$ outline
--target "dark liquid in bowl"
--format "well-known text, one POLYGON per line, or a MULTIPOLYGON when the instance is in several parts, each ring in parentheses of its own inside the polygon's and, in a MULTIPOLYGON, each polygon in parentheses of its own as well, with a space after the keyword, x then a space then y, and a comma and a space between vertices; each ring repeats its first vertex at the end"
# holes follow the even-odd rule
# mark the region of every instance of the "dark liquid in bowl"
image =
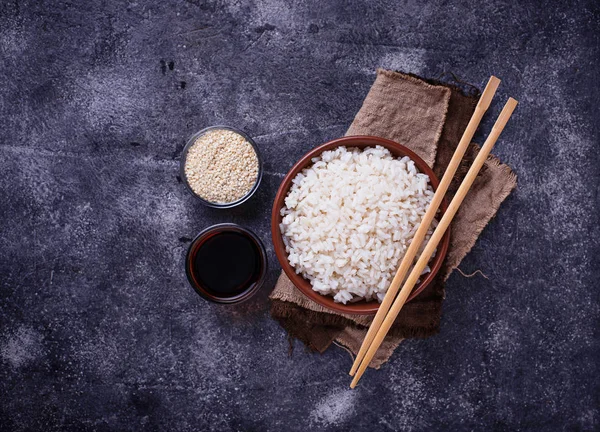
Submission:
POLYGON ((242 233, 229 231, 213 233, 199 245, 192 257, 191 268, 194 278, 199 285, 210 294, 216 297, 234 297, 250 289, 259 279, 262 272, 261 253, 255 241, 242 233))

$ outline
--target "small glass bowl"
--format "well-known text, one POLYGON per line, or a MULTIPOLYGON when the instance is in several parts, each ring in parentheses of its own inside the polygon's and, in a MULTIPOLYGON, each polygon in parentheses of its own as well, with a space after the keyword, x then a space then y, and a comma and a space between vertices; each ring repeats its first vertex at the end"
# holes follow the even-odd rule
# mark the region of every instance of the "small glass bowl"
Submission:
POLYGON ((186 256, 185 264, 186 268, 186 273, 189 283, 200 296, 209 301, 222 304, 237 304, 249 299, 261 288, 265 280, 268 268, 268 263, 266 250, 260 238, 253 232, 239 225, 231 223, 223 223, 211 226, 200 232, 192 242, 189 247, 186 256), (195 277, 193 267, 193 262, 197 252, 208 239, 215 235, 227 232, 235 232, 241 234, 253 242, 258 252, 257 258, 259 261, 260 271, 255 282, 251 284, 242 292, 233 296, 221 296, 206 289, 195 277))
POLYGON ((189 138, 182 152, 180 163, 180 176, 189 192, 201 202, 208 207, 225 209, 237 206, 245 202, 255 193, 259 186, 263 175, 263 163, 261 155, 255 142, 245 133, 233 127, 222 125, 218 125, 214 126, 208 127, 196 133, 189 138), (227 203, 221 203, 211 202, 197 195, 191 187, 185 174, 185 165, 187 158, 188 151, 198 138, 211 130, 228 130, 236 133, 240 135, 251 144, 256 154, 258 161, 258 174, 255 183, 246 195, 235 201, 227 203))

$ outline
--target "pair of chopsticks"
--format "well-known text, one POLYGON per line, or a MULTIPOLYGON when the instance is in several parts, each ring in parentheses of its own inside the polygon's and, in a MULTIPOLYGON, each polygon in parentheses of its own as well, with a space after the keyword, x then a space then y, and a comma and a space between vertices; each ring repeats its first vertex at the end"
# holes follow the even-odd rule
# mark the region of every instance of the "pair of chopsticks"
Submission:
POLYGON ((497 140, 517 105, 517 101, 510 97, 506 103, 484 144, 422 253, 398 294, 400 286, 408 272, 445 195, 459 165, 484 114, 487 110, 500 83, 500 79, 491 76, 461 139, 414 237, 387 292, 369 329, 349 374, 354 377, 350 387, 355 387, 380 346, 421 274, 432 256, 497 140))

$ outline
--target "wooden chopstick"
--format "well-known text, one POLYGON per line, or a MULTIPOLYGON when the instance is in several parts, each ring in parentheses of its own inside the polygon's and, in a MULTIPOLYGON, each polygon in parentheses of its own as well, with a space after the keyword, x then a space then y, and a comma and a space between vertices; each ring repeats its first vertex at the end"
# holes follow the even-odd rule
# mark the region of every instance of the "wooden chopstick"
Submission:
POLYGON ((481 96, 450 162, 443 176, 428 208, 413 238, 377 312, 372 322, 350 371, 350 376, 354 375, 388 312, 407 274, 436 214, 461 161, 484 114, 488 108, 501 81, 495 76, 491 76, 481 96))
POLYGON ((404 304, 412 289, 449 226, 475 179, 490 153, 497 140, 517 105, 517 100, 509 98, 493 127, 489 135, 450 204, 409 276, 372 342, 350 386, 354 388, 364 373, 368 365, 374 356, 404 304))

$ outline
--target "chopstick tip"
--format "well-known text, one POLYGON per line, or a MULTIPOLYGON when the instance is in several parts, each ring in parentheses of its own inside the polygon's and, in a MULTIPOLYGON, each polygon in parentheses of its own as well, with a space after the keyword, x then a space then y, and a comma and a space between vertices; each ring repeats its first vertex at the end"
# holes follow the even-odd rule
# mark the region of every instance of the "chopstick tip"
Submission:
POLYGON ((518 103, 514 98, 510 97, 505 104, 495 123, 491 129, 496 130, 501 133, 514 111, 518 103))
POLYGON ((506 117, 506 122, 516 107, 518 103, 514 98, 510 97, 509 97, 500 115, 500 117, 506 117))
POLYGON ((501 81, 496 77, 492 75, 489 80, 482 94, 478 103, 478 107, 484 110, 488 109, 501 81))

